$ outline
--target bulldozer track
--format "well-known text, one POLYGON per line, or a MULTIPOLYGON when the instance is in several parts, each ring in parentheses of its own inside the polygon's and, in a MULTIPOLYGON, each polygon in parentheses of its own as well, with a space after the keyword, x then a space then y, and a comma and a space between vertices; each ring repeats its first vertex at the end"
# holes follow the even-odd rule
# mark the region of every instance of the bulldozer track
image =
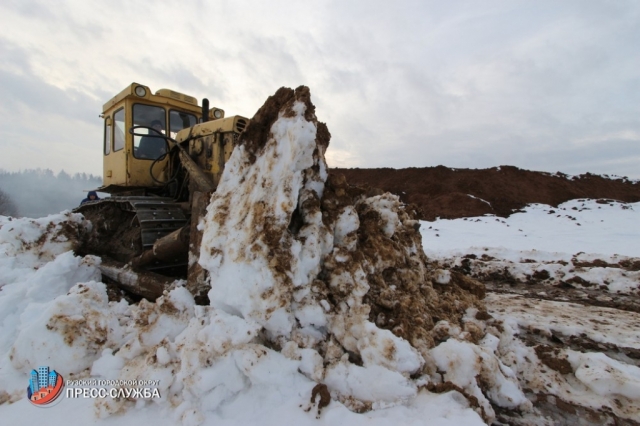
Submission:
MULTIPOLYGON (((188 223, 188 219, 178 203, 174 202, 172 198, 142 196, 118 196, 87 202, 72 211, 79 213, 84 213, 103 210, 107 206, 115 206, 121 210, 135 214, 133 221, 138 220, 142 245, 142 250, 151 249, 157 240, 184 226, 188 223)), ((173 267, 178 265, 157 265, 149 265, 146 269, 152 270, 173 267)))

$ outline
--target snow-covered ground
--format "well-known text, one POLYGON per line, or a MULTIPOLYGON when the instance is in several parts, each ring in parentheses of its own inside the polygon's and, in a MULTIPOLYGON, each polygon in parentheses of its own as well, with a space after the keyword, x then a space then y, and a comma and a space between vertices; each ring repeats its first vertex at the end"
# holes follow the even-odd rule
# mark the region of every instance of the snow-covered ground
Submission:
POLYGON ((548 255, 550 260, 558 260, 559 253, 573 255, 581 252, 598 255, 610 256, 614 255, 640 257, 640 224, 638 220, 640 212, 640 203, 624 203, 613 201, 608 202, 582 199, 569 201, 557 207, 537 204, 530 205, 507 218, 488 216, 450 220, 437 220, 433 222, 422 222, 423 244, 427 255, 439 257, 449 254, 455 255, 473 252, 477 254, 499 255, 503 259, 517 260, 523 256, 545 260, 544 256, 548 255), (490 254, 486 249, 491 249, 490 254))
MULTIPOLYGON (((142 421, 158 424, 329 424, 483 424, 481 419, 458 392, 436 393, 412 390, 401 378, 377 369, 344 370, 346 385, 383 396, 407 392, 402 401, 382 403, 365 413, 356 414, 334 400, 319 416, 308 400, 315 383, 299 372, 313 366, 312 354, 302 353, 299 362, 249 342, 259 329, 221 311, 196 306, 184 288, 176 288, 159 304, 143 303, 138 306, 109 302, 95 265, 68 252, 62 224, 82 225, 81 217, 66 213, 37 220, 0 218, 0 348, 3 357, 0 366, 0 416, 11 425, 39 421, 45 413, 50 424, 136 424, 142 421), (50 365, 66 376, 109 379, 133 377, 160 380, 160 394, 168 394, 168 385, 189 388, 182 401, 139 400, 114 411, 109 400, 66 399, 44 411, 30 405, 25 396, 29 370, 43 364, 50 365), (202 362, 202 347, 214 354, 228 343, 242 348, 209 365, 202 362), (193 369, 176 378, 171 369, 172 357, 193 357, 193 369), (155 350, 138 360, 138 371, 122 372, 123 360, 136 358, 144 348, 155 350), (190 398, 211 409, 191 416, 184 410, 190 398), (145 327, 137 327, 144 318, 145 327)), ((456 365, 449 379, 464 389, 473 381, 478 370, 464 366, 495 352, 504 378, 517 377, 531 389, 545 389, 571 403, 596 410, 606 405, 619 415, 638 421, 640 405, 640 369, 629 358, 594 351, 582 352, 564 346, 554 356, 567 361, 575 372, 571 375, 535 367, 536 351, 515 337, 526 330, 538 330, 539 335, 586 336, 594 341, 623 348, 640 348, 637 326, 640 315, 634 312, 523 298, 516 295, 490 293, 486 301, 490 314, 503 322, 502 330, 490 329, 478 347, 451 338, 434 349, 448 354, 439 358, 443 372, 456 365)), ((537 205, 506 219, 490 217, 422 222, 424 248, 430 258, 461 259, 467 254, 488 255, 505 263, 530 259, 540 262, 569 261, 582 251, 583 259, 616 261, 640 254, 640 203, 603 205, 590 201, 572 201, 556 209, 537 205), (549 214, 549 210, 567 213, 581 223, 580 227, 566 217, 549 214), (572 207, 585 205, 591 209, 576 212, 572 207)), ((635 275, 626 286, 638 288, 640 282, 635 275)), ((504 389, 502 394, 517 397, 520 391, 504 389)), ((505 381, 502 386, 513 386, 513 382, 505 381)))
POLYGON ((0 418, 3 424, 27 424, 44 421, 52 425, 88 424, 225 425, 246 424, 479 425, 496 420, 517 424, 570 424, 582 416, 604 424, 615 418, 640 421, 640 340, 635 332, 640 316, 637 311, 531 297, 521 292, 495 291, 486 296, 486 312, 476 296, 483 292, 456 270, 483 278, 495 273, 515 285, 532 285, 540 295, 568 287, 600 292, 609 299, 638 296, 639 204, 598 203, 590 200, 573 201, 556 209, 534 205, 508 219, 489 217, 422 223, 422 241, 432 269, 428 271, 418 250, 420 236, 395 196, 387 194, 360 199, 357 206, 346 205, 330 220, 320 208, 345 198, 345 191, 337 181, 325 187, 326 167, 310 104, 295 100, 280 112, 266 144, 236 147, 201 227, 204 235, 200 263, 212 276, 211 306, 198 306, 180 281, 155 302, 110 301, 99 270, 100 259, 94 256, 78 257, 72 253, 72 236, 90 225, 80 215, 67 212, 35 220, 0 217, 0 418), (388 329, 384 318, 369 319, 368 292, 384 271, 388 276, 376 290, 384 289, 391 310, 407 282, 415 284, 413 300, 426 293, 460 314, 458 323, 434 317, 433 334, 407 340, 399 336, 407 330, 388 329), (63 397, 46 409, 33 406, 25 397, 31 370, 46 365, 70 380, 63 397), (297 209, 302 217, 299 231, 289 232, 292 213, 297 209), (371 234, 366 253, 356 235, 360 227, 371 234), (467 293, 473 303, 460 310, 461 301, 446 298, 467 293), (105 398, 68 397, 66 391, 75 390, 101 396, 105 398), (322 199, 322 191, 342 192, 337 197, 322 199))
POLYGON ((640 203, 622 203, 613 201, 573 200, 556 207, 535 204, 528 206, 523 211, 504 218, 492 216, 423 222, 421 229, 425 252, 430 258, 446 262, 449 266, 468 267, 473 276, 480 277, 493 273, 506 274, 516 282, 526 282, 547 277, 546 282, 556 284, 563 281, 572 285, 588 288, 596 287, 611 294, 639 294, 640 265, 634 266, 633 262, 640 256, 640 203))

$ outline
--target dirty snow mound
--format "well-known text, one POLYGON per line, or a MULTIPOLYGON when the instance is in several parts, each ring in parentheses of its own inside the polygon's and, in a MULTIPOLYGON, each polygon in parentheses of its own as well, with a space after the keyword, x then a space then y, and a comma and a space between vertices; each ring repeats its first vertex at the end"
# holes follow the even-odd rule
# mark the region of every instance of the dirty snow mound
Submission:
POLYGON ((92 225, 83 219, 82 215, 65 212, 39 219, 17 218, 0 216, 0 267, 8 273, 3 275, 3 279, 0 283, 0 287, 11 282, 21 276, 20 269, 37 267, 51 261, 58 255, 77 247, 79 233, 92 225))
MULTIPOLYGON (((97 267, 100 258, 63 253, 37 271, 22 274, 0 291, 1 315, 5 315, 2 346, 4 361, 0 368, 6 393, 18 401, 24 378, 34 365, 70 366, 66 372, 68 379, 91 377, 113 380, 159 379, 160 399, 103 399, 95 401, 95 414, 101 418, 147 409, 154 413, 159 409, 173 424, 194 425, 230 420, 247 423, 280 421, 284 406, 292 423, 312 423, 323 415, 355 424, 385 424, 391 415, 419 422, 435 414, 434 424, 480 424, 494 420, 496 405, 521 412, 532 410, 513 372, 497 356, 498 331, 488 334, 484 286, 458 272, 430 269, 423 251, 416 213, 391 194, 349 186, 342 175, 328 176, 324 155, 331 137, 325 125, 317 120, 308 87, 281 89, 256 113, 234 150, 199 228, 203 233, 199 262, 208 275, 210 306, 197 306, 191 293, 179 281, 154 302, 109 301, 97 267)), ((34 234, 29 240, 57 238, 55 220, 47 233, 34 234)), ((2 262, 13 262, 22 245, 16 249, 6 246, 2 262)), ((71 215, 60 226, 75 226, 82 219, 71 215)), ((17 240, 10 234, 1 241, 17 240)))
POLYGON ((395 403, 416 396, 418 384, 409 378, 436 372, 430 349, 435 345, 434 326, 436 322, 451 324, 461 338, 476 341, 480 336, 462 321, 468 308, 483 309, 484 287, 456 273, 436 290, 432 283, 432 273, 428 271, 414 212, 407 209, 394 194, 366 193, 363 189, 350 187, 341 175, 328 177, 324 155, 330 136, 324 124, 317 121, 307 87, 295 89, 281 89, 258 111, 226 166, 222 180, 212 198, 203 227, 204 231, 200 263, 209 273, 211 288, 208 296, 213 307, 255 323, 264 329, 267 344, 300 363, 300 371, 313 381, 325 381, 334 397, 358 411, 382 402, 395 403), (375 386, 362 378, 385 377, 385 386, 375 386))

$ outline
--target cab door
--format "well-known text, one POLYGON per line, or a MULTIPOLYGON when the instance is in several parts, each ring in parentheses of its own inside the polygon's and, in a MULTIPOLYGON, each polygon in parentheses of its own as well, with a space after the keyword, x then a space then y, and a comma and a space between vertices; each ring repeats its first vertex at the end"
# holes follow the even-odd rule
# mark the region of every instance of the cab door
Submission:
POLYGON ((126 165, 127 161, 126 148, 126 134, 125 109, 123 105, 113 113, 105 116, 104 141, 103 180, 103 186, 114 185, 120 185, 125 186, 127 182, 126 165))
POLYGON ((132 121, 131 125, 135 130, 132 138, 130 150, 132 155, 129 156, 128 170, 129 186, 146 187, 162 186, 168 179, 168 169, 169 163, 167 154, 169 147, 167 142, 162 136, 167 136, 166 111, 163 106, 139 103, 133 103, 132 108, 132 121), (137 126, 145 126, 138 129, 137 126))

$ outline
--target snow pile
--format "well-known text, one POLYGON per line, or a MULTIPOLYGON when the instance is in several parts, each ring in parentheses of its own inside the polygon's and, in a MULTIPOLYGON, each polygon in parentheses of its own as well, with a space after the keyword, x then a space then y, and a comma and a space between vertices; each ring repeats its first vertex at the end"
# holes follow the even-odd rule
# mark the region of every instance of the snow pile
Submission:
MULTIPOLYGON (((172 422, 194 425, 230 417, 235 421, 282 420, 281 407, 288 407, 292 422, 305 423, 324 416, 357 422, 383 421, 390 412, 408 419, 424 419, 429 412, 443 415, 439 422, 481 424, 479 413, 488 421, 494 416, 483 392, 474 392, 474 401, 481 400, 482 407, 470 403, 463 394, 438 396, 427 391, 427 385, 444 381, 437 372, 436 359, 453 355, 445 348, 434 358, 431 351, 438 340, 453 338, 471 342, 481 338, 481 326, 463 318, 466 311, 484 310, 482 286, 455 273, 448 278, 445 290, 434 289, 432 273, 428 272, 415 217, 391 194, 367 194, 361 189, 349 187, 342 176, 328 178, 324 155, 330 136, 326 126, 316 120, 308 88, 279 90, 254 117, 230 159, 201 227, 203 234, 200 263, 209 274, 211 306, 197 306, 192 295, 179 284, 152 303, 144 300, 134 305, 109 300, 96 267, 100 259, 90 256, 82 259, 65 252, 43 267, 58 283, 21 281, 0 293, 3 303, 14 304, 21 293, 24 300, 17 310, 2 310, 13 319, 4 323, 17 331, 5 334, 3 350, 9 360, 1 367, 9 400, 19 400, 24 378, 34 365, 50 365, 63 371, 66 378, 159 379, 159 400, 106 399, 95 402, 96 416, 103 418, 136 410, 161 409, 172 422), (36 288, 42 300, 23 296, 36 288), (368 412, 362 419, 355 412, 368 412)), ((499 399, 505 396, 499 389, 509 377, 503 376, 488 385, 499 399)), ((483 368, 479 365, 466 371, 475 377, 483 368)), ((15 258, 17 252, 6 252, 5 259, 15 258)))
POLYGON ((83 219, 82 215, 64 212, 39 219, 17 218, 0 216, 0 267, 4 272, 0 281, 0 288, 6 284, 13 282, 21 277, 24 271, 41 266, 53 260, 59 255, 76 247, 78 236, 83 229, 92 225, 83 219))
POLYGON ((574 351, 568 351, 569 355, 567 358, 575 372, 575 377, 597 394, 606 397, 622 397, 632 400, 636 400, 640 399, 640 368, 623 363, 610 358, 601 353, 582 353, 574 351))
MULTIPOLYGON (((488 396, 492 402, 502 407, 515 409, 530 410, 532 406, 520 389, 515 375, 512 370, 501 362, 492 351, 486 348, 466 342, 450 339, 436 347, 432 353, 440 374, 443 374, 446 381, 462 388, 467 394, 476 398, 485 418, 493 416, 493 410, 488 399, 484 397, 483 392, 479 384, 483 384, 488 391, 488 396)), ((489 335, 488 342, 494 341, 495 336, 489 335)))
MULTIPOLYGON (((483 334, 480 326, 462 321, 465 310, 482 308, 483 287, 459 275, 447 275, 448 290, 435 290, 432 281, 443 283, 442 274, 435 276, 427 270, 416 219, 392 194, 366 194, 362 189, 349 187, 341 175, 328 178, 324 154, 330 137, 323 124, 317 122, 307 87, 294 91, 282 89, 257 113, 226 166, 222 180, 212 198, 205 221, 200 226, 204 232, 200 263, 209 273, 211 289, 208 295, 212 306, 263 330, 266 343, 297 363, 299 369, 308 379, 326 384, 333 397, 357 412, 375 407, 404 404, 416 397, 421 384, 440 382, 436 360, 451 356, 458 348, 445 346, 437 353, 431 351, 435 344, 436 323, 451 324, 452 337, 472 341, 483 334)), ((487 353, 485 358, 496 367, 488 370, 479 365, 468 368, 471 380, 484 371, 488 377, 486 389, 493 402, 509 401, 509 406, 529 406, 513 377, 501 375, 495 355, 487 353)), ((472 395, 482 403, 480 412, 489 421, 495 416, 489 401, 476 384, 472 395)))
MULTIPOLYGON (((86 347, 72 348, 66 336, 46 327, 50 320, 68 323, 79 320, 67 311, 68 306, 60 306, 58 297, 64 297, 77 283, 100 280, 100 273, 94 265, 74 256, 70 250, 76 246, 78 235, 88 225, 79 214, 62 213, 38 219, 0 217, 0 355, 0 373, 7 384, 12 383, 10 372, 15 370, 27 372, 32 364, 47 363, 50 358, 59 356, 64 363, 70 362, 79 363, 85 362, 86 347)), ((90 363, 79 369, 86 368, 90 363)))
MULTIPOLYGON (((475 258, 453 259, 448 267, 433 267, 422 249, 423 235, 432 244, 431 230, 420 232, 416 215, 393 195, 350 186, 341 175, 328 175, 324 155, 330 136, 326 127, 316 119, 308 88, 280 89, 256 114, 234 151, 199 228, 203 231, 200 264, 208 274, 210 306, 197 306, 191 293, 178 282, 154 302, 110 301, 98 270, 99 258, 73 256, 74 235, 87 228, 80 216, 67 214, 34 221, 0 220, 0 405, 2 417, 29 423, 40 413, 23 408, 26 377, 31 369, 44 364, 60 370, 66 379, 157 380, 160 399, 131 398, 63 401, 50 412, 87 415, 90 411, 105 422, 140 424, 140 418, 158 424, 319 424, 483 424, 506 418, 528 424, 546 424, 537 407, 562 407, 591 416, 602 407, 623 418, 637 419, 640 412, 637 368, 627 362, 640 346, 634 333, 638 317, 632 313, 623 320, 603 311, 580 319, 580 310, 541 304, 538 309, 514 298, 491 294, 485 307, 485 287, 462 273, 471 260, 482 260, 484 246, 475 258), (591 344, 624 347, 624 355, 611 350, 601 356, 553 346, 559 340, 575 344, 574 334, 591 344), (557 322, 557 311, 574 319, 557 322)), ((565 259, 541 252, 526 256, 527 265, 555 260, 558 265, 600 261, 634 268, 633 259, 579 254, 565 259)))
POLYGON ((73 256, 70 250, 75 246, 80 229, 88 224, 83 222, 81 214, 62 213, 35 220, 26 218, 18 219, 0 216, 0 296, 0 352, 8 355, 15 341, 28 335, 28 329, 36 318, 42 315, 45 307, 50 305, 51 301, 61 294, 65 294, 76 283, 84 280, 99 279, 96 269, 73 256))

